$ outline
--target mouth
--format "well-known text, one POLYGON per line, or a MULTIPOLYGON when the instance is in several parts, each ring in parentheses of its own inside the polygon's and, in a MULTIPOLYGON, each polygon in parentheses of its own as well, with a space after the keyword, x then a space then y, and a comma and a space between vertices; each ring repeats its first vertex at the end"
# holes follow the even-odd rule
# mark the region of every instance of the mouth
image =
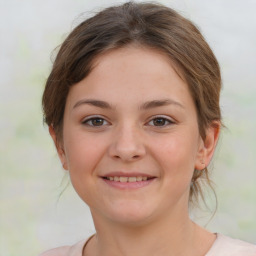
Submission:
POLYGON ((127 175, 128 174, 123 174, 119 175, 117 174, 115 175, 111 174, 106 176, 101 177, 104 182, 108 185, 115 188, 124 189, 134 189, 141 188, 147 186, 153 182, 153 181, 157 178, 153 176, 143 175, 138 174, 138 175, 131 174, 127 175))
POLYGON ((102 178, 110 181, 120 182, 122 183, 133 182, 137 182, 146 181, 152 179, 156 178, 155 177, 139 176, 130 177, 126 176, 107 176, 102 178))

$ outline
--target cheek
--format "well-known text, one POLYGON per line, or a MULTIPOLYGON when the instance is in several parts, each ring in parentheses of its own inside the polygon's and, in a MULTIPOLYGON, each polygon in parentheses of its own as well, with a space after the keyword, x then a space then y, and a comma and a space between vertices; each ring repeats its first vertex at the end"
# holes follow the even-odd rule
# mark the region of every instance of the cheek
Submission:
POLYGON ((104 151, 105 146, 100 139, 95 138, 95 136, 86 136, 82 133, 76 132, 71 134, 70 134, 66 141, 65 148, 67 162, 70 174, 71 175, 75 174, 79 175, 84 176, 93 174, 93 172, 97 164, 100 160, 104 151))
POLYGON ((197 144, 196 137, 188 136, 187 133, 182 133, 180 134, 172 134, 174 135, 164 139, 155 147, 155 153, 157 159, 161 166, 163 171, 162 175, 169 179, 176 179, 176 181, 185 179, 190 182, 194 169, 197 151, 197 144))
POLYGON ((70 135, 66 142, 65 149, 66 147, 66 157, 70 178, 72 184, 77 193, 84 202, 90 205, 90 200, 94 197, 97 192, 95 189, 95 183, 98 179, 96 170, 97 166, 101 159, 104 151, 103 148, 105 146, 94 138, 89 137, 82 134, 82 137, 79 133, 75 133, 70 135))

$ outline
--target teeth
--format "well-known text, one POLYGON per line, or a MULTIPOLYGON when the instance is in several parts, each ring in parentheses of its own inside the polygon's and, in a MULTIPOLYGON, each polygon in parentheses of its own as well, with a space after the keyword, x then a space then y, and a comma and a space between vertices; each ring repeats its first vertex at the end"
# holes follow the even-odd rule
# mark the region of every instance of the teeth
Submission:
POLYGON ((140 177, 137 177, 137 181, 142 181, 142 176, 138 176, 140 177))
POLYGON ((136 177, 129 177, 128 180, 130 182, 136 182, 137 178, 136 180, 136 177))
POLYGON ((120 177, 120 182, 127 182, 128 181, 128 177, 120 177))
POLYGON ((113 176, 115 177, 109 176, 111 177, 105 177, 109 180, 112 181, 123 182, 121 183, 128 182, 133 182, 144 181, 148 180, 148 177, 144 176, 132 177, 126 177, 122 176, 118 177, 119 176, 113 176))

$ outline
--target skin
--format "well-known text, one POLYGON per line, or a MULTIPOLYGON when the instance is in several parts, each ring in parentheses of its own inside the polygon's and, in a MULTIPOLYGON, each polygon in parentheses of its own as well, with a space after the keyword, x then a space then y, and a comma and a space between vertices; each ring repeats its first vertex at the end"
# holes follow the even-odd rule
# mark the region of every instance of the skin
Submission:
POLYGON ((68 95, 64 114, 63 139, 62 143, 57 143, 55 131, 50 126, 50 133, 56 145, 59 156, 64 168, 70 172, 71 181, 78 194, 85 203, 89 205, 93 218, 97 235, 91 239, 84 251, 84 255, 141 255, 198 255, 205 255, 215 240, 215 235, 199 227, 189 219, 188 208, 189 188, 194 169, 202 169, 209 164, 215 148, 219 133, 219 124, 207 128, 205 141, 200 136, 198 128, 196 109, 186 83, 176 72, 174 66, 166 56, 158 51, 136 46, 130 46, 124 48, 110 51, 98 57, 94 62, 94 69, 87 77, 72 87, 68 95), (147 185, 137 188, 125 187, 121 189, 108 185, 103 178, 112 172, 118 172, 122 174, 137 173, 150 176, 155 178, 147 185), (151 103, 158 100, 161 106, 151 103))

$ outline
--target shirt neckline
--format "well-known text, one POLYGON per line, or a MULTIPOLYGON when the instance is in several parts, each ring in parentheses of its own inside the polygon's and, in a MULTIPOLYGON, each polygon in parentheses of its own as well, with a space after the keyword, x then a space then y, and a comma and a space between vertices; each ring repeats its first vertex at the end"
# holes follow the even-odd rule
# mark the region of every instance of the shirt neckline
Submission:
MULTIPOLYGON (((214 252, 214 248, 218 245, 220 238, 220 234, 218 233, 214 233, 216 236, 216 238, 214 242, 208 251, 205 256, 210 256, 210 252, 211 254, 213 250, 214 252)), ((90 236, 85 242, 82 247, 81 256, 85 255, 84 254, 85 249, 90 240, 97 234, 94 234, 90 236)))

